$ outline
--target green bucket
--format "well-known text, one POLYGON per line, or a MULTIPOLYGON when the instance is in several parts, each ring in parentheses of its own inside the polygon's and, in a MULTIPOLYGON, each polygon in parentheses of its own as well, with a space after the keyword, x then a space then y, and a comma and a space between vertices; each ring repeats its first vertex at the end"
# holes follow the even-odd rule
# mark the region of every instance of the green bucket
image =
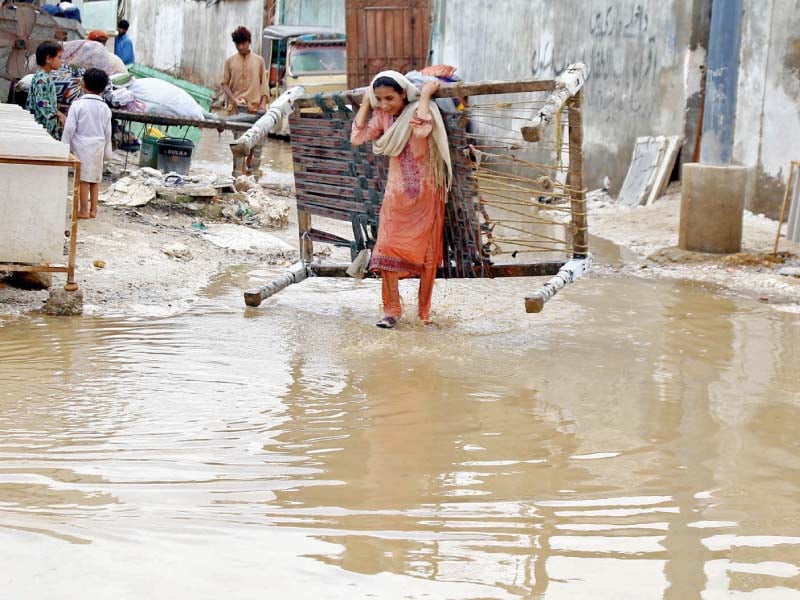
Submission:
POLYGON ((140 151, 139 167, 145 167, 158 168, 158 160, 159 150, 158 143, 159 139, 153 136, 145 135, 142 139, 140 151))

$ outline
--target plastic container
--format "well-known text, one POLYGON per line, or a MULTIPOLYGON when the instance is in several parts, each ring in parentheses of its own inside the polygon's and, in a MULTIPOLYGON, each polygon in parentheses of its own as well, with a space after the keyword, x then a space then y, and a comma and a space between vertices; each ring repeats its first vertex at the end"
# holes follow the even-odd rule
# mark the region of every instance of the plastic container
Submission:
POLYGON ((159 138, 151 135, 145 135, 142 139, 139 161, 139 166, 142 167, 158 168, 159 147, 158 146, 159 138))
POLYGON ((195 145, 191 140, 166 137, 157 141, 158 151, 158 169, 164 173, 174 172, 183 175, 188 175, 191 163, 191 159, 195 145))

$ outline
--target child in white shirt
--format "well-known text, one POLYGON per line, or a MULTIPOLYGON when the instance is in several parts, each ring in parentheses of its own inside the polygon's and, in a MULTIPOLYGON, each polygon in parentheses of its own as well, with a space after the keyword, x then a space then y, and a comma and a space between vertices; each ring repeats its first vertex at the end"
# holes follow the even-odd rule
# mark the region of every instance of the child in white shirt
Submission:
POLYGON ((95 218, 97 214, 98 196, 98 184, 102 179, 104 159, 109 161, 112 157, 111 130, 111 111, 101 96, 110 82, 108 75, 102 70, 91 68, 84 73, 83 81, 84 95, 71 104, 61 142, 69 144, 72 152, 81 162, 80 183, 80 204, 78 216, 83 219, 95 218))

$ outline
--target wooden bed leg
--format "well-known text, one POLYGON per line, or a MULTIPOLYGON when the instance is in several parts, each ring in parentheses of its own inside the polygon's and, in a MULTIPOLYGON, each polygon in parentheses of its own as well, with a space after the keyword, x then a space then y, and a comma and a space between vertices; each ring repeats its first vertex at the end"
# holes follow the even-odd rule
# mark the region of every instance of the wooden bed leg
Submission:
POLYGON ((80 192, 80 185, 81 163, 75 158, 73 164, 74 175, 72 216, 67 277, 67 281, 64 290, 71 292, 77 291, 79 287, 75 281, 75 269, 78 227, 78 216, 80 192))

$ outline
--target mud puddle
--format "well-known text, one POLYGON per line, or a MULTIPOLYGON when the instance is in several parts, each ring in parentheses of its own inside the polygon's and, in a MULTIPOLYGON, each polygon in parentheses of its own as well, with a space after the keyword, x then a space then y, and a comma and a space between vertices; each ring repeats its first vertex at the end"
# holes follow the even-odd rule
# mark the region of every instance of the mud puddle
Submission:
MULTIPOLYGON (((241 268, 216 278, 188 313, 167 317, 54 319, 35 316, 0 321, 0 554, 6 565, 3 594, 16 598, 252 598, 266 590, 280 598, 661 598, 796 597, 800 588, 800 527, 797 520, 800 317, 714 294, 693 284, 607 277, 584 279, 551 302, 540 316, 524 315, 522 299, 534 280, 438 282, 434 302, 437 328, 424 328, 409 319, 394 333, 376 330, 380 292, 377 282, 316 279, 294 286, 256 310, 242 308, 241 290, 268 278, 274 270, 241 268)), ((414 283, 407 284, 404 297, 413 299, 414 283)))

